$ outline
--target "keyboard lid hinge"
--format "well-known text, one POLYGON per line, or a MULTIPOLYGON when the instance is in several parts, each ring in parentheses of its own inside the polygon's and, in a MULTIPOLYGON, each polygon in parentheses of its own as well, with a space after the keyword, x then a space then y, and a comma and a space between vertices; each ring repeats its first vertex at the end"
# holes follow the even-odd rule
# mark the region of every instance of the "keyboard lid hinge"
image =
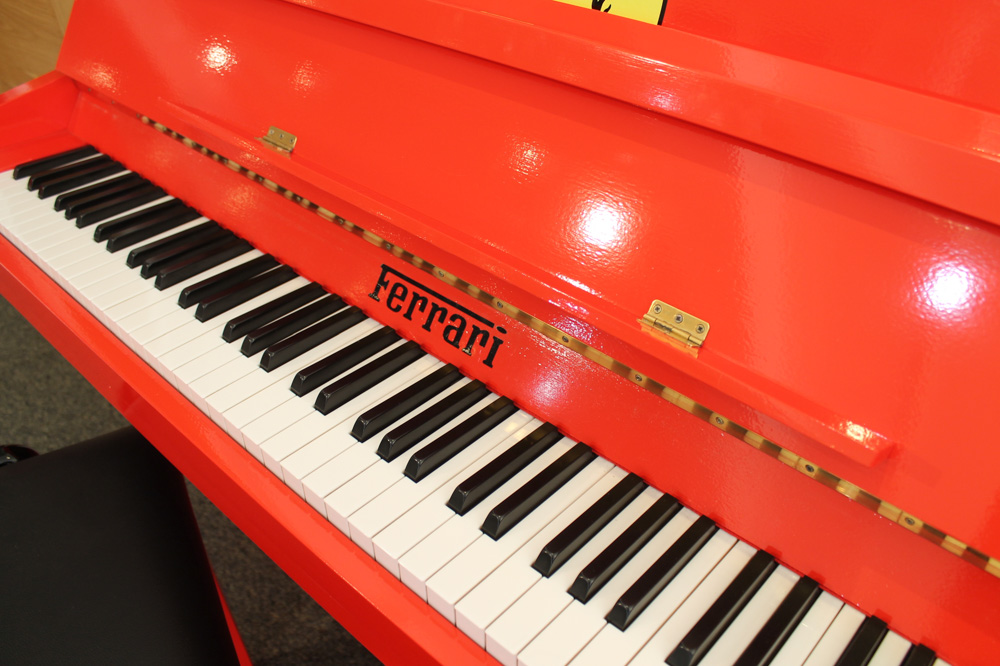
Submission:
POLYGON ((660 300, 654 300, 650 306, 648 312, 638 321, 652 332, 672 338, 692 347, 701 347, 704 342, 710 327, 708 322, 683 311, 660 300))
POLYGON ((266 135, 258 138, 264 144, 281 152, 290 153, 293 151, 297 141, 296 135, 271 125, 266 135))

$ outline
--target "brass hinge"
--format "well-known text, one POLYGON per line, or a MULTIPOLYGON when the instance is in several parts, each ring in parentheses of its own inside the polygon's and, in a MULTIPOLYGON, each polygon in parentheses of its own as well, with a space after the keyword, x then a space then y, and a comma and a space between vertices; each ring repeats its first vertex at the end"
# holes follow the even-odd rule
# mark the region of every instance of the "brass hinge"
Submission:
POLYGON ((261 142, 270 147, 286 153, 291 153, 296 145, 297 139, 295 135, 274 126, 271 126, 265 136, 259 137, 261 142))
POLYGON ((669 336, 691 346, 700 347, 704 342, 710 327, 707 321, 693 316, 660 300, 654 300, 649 308, 648 312, 639 321, 649 327, 654 332, 669 336))

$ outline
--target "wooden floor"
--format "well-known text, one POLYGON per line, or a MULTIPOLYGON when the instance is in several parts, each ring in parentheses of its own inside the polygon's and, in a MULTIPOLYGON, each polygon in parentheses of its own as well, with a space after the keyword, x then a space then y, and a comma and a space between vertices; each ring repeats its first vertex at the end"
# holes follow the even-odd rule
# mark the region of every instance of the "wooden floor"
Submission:
POLYGON ((54 69, 59 49, 70 15, 73 0, 0 0, 0 93, 54 69))

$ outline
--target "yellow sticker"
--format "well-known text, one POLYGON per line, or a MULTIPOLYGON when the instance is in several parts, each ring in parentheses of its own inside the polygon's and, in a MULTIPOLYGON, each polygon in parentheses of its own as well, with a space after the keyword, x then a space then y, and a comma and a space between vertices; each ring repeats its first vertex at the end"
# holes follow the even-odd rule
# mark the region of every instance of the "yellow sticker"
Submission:
POLYGON ((557 0, 563 3, 604 12, 652 24, 661 24, 667 0, 557 0))

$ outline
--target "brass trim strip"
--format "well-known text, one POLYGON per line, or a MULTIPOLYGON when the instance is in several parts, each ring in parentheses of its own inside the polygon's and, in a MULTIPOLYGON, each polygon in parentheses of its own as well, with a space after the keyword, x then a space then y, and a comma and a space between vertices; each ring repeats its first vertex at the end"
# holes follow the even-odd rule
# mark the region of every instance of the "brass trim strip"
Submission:
POLYGON ((884 517, 994 576, 1000 578, 1000 561, 972 547, 850 482, 827 471, 787 449, 740 425, 670 388, 509 303, 504 302, 472 284, 421 258, 301 196, 139 113, 139 119, 146 124, 294 202, 416 267, 575 352, 653 393, 674 405, 859 504, 884 517))

